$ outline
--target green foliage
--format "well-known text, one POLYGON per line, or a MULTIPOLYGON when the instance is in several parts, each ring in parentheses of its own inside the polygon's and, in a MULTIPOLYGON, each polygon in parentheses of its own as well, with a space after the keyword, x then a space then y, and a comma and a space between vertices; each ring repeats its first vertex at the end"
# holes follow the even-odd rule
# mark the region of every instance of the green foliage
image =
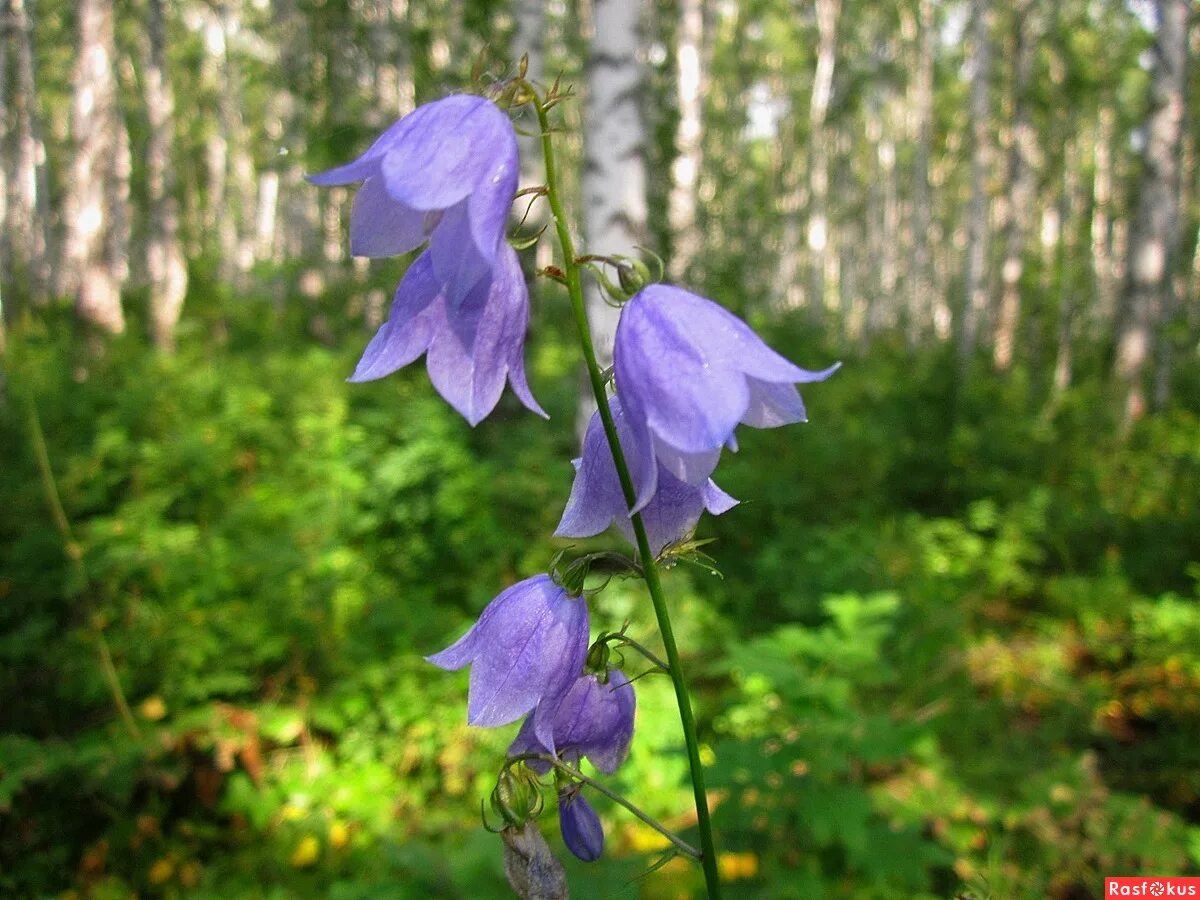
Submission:
MULTIPOLYGON (((362 336, 348 334, 338 350, 314 347, 295 311, 212 297, 198 309, 177 357, 161 357, 126 339, 99 356, 50 337, 53 319, 16 336, 0 420, 0 628, 0 892, 20 896, 158 896, 505 897, 497 842, 477 822, 512 729, 476 730, 463 724, 464 679, 431 670, 419 657, 459 633, 499 586, 546 567, 558 546, 548 540, 570 479, 573 356, 545 332, 530 360, 533 380, 555 417, 548 426, 504 400, 496 418, 472 431, 438 400, 420 370, 366 386, 343 384, 362 336), (22 397, 33 397, 86 579, 70 565, 35 469, 22 397), (132 737, 116 714, 97 651, 102 634, 140 733, 132 737)), ((726 578, 681 565, 667 574, 680 643, 687 651, 715 785, 723 867, 733 897, 1094 897, 1105 872, 1196 872, 1200 707, 1198 417, 1183 407, 1149 419, 1119 444, 1085 387, 1040 416, 1024 376, 956 392, 947 356, 883 347, 806 394, 814 424, 789 431, 748 431, 717 477, 744 504, 701 529, 726 578)), ((631 758, 612 785, 688 837, 690 800, 670 683, 654 674, 638 681, 638 733, 631 758)), ((613 805, 597 800, 609 838, 603 879, 583 863, 568 865, 576 895, 668 897, 699 889, 698 873, 677 857, 651 873, 664 843, 613 805)), ((635 579, 616 579, 593 603, 595 620, 653 644, 653 616, 635 579)), ((771 341, 796 357, 821 357, 806 326, 784 322, 771 341)), ((551 814, 540 823, 553 845, 558 829, 551 814)))

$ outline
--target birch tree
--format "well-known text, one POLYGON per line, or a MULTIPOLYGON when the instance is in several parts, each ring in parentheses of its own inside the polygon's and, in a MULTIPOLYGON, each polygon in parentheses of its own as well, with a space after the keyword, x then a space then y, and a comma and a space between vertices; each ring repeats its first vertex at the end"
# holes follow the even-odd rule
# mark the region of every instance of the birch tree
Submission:
POLYGON ((1161 327, 1172 318, 1174 306, 1172 279, 1179 238, 1180 163, 1185 104, 1189 7, 1187 0, 1156 0, 1153 7, 1156 32, 1149 115, 1145 128, 1145 143, 1136 212, 1130 236, 1128 263, 1118 334, 1115 374, 1125 393, 1124 418, 1127 425, 1142 417, 1146 408, 1144 381, 1156 324, 1161 327))
POLYGON ((74 295, 76 312, 84 322, 104 332, 117 333, 124 331, 125 324, 120 295, 122 283, 110 254, 112 248, 107 236, 117 224, 111 204, 114 198, 113 185, 119 178, 120 144, 114 59, 114 7, 106 0, 76 0, 76 55, 71 112, 73 156, 64 211, 65 233, 63 264, 58 267, 61 280, 58 293, 74 295))
POLYGON ((674 241, 670 263, 670 272, 673 278, 681 281, 701 249, 701 240, 696 221, 698 179, 702 164, 704 72, 703 64, 704 28, 704 10, 701 0, 680 0, 676 48, 677 72, 677 92, 679 119, 675 134, 676 157, 672 164, 668 211, 668 219, 674 241))
POLYGON ((145 157, 149 231, 147 237, 147 265, 150 292, 149 301, 152 341, 161 349, 170 349, 173 345, 175 328, 181 312, 187 288, 187 267, 179 237, 180 221, 173 166, 174 95, 166 63, 166 20, 163 0, 147 0, 147 48, 143 81, 146 109, 150 132, 145 157))
POLYGON ((964 296, 962 301, 958 338, 959 374, 965 374, 978 342, 979 331, 988 311, 987 271, 989 237, 987 180, 990 166, 991 38, 991 0, 973 0, 973 49, 969 115, 971 126, 970 198, 967 223, 968 239, 964 296))
POLYGON ((1008 153, 1008 181, 1007 216, 1004 231, 1004 260, 1001 270, 1002 290, 993 345, 993 364, 998 371, 1008 370, 1012 363, 1021 303, 1021 283, 1027 234, 1036 190, 1034 168, 1037 140, 1030 114, 1030 92, 1034 53, 1038 35, 1034 19, 1037 13, 1031 0, 1017 0, 1012 4, 1013 25, 1011 90, 1013 115, 1008 153))
MULTIPOLYGON (((591 253, 632 255, 644 238, 646 219, 645 125, 640 104, 643 80, 639 58, 641 5, 635 0, 594 0, 593 27, 586 70, 586 98, 584 114, 584 159, 582 190, 586 250, 591 253)), ((587 309, 600 365, 610 365, 618 311, 606 304, 599 290, 591 286, 587 295, 587 309)))

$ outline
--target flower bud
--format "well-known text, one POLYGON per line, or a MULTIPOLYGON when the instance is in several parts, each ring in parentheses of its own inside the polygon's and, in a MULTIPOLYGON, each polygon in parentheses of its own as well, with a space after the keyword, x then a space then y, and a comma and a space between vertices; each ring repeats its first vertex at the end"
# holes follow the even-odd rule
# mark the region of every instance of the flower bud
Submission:
POLYGON ((630 297, 652 281, 650 270, 641 260, 618 256, 616 266, 620 286, 630 297))
POLYGON ((499 774, 496 786, 491 795, 491 805, 494 812, 503 819, 507 826, 520 827, 540 814, 543 808, 543 798, 541 789, 534 774, 523 766, 506 766, 499 774))
POLYGON ((595 673, 599 682, 607 684, 607 675, 611 653, 611 649, 606 640, 597 640, 589 649, 585 663, 585 671, 595 673))
POLYGON ((604 845, 604 834, 598 815, 579 790, 575 788, 559 793, 560 829, 565 845, 578 858, 586 862, 596 861, 602 854, 604 845))

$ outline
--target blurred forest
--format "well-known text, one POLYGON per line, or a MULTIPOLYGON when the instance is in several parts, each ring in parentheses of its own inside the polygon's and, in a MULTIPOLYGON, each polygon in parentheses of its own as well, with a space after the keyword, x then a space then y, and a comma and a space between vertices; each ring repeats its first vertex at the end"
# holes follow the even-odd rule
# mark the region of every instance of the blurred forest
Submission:
MULTIPOLYGON (((744 504, 700 528, 726 577, 680 568, 666 576, 718 801, 714 819, 730 896, 772 898, 1100 898, 1105 874, 1200 874, 1200 169, 1197 165, 1200 28, 1186 0, 655 0, 0 0, 0 859, 0 895, 16 897, 507 898, 498 841, 478 819, 513 731, 465 726, 465 681, 421 660, 456 636, 500 588, 545 568, 562 543, 549 538, 571 485, 580 364, 562 289, 536 281, 527 364, 550 423, 523 412, 511 396, 475 430, 436 397, 420 364, 367 386, 342 383, 387 307, 407 260, 349 259, 346 236, 351 191, 310 189, 301 177, 352 157, 413 105, 510 74, 526 52, 532 78, 572 84, 579 99, 561 106, 573 208, 590 253, 654 249, 674 279, 744 315, 784 355, 814 369, 842 358, 838 375, 806 390, 810 425, 745 433, 716 476, 744 504)), ((612 783, 687 837, 692 807, 670 683, 643 678, 632 758, 612 783)), ((601 805, 609 846, 601 863, 568 863, 574 897, 699 897, 700 873, 678 859, 649 874, 665 843, 617 807, 601 805)), ((592 621, 654 639, 646 597, 624 582, 596 599, 592 621)), ((530 271, 553 260, 546 240, 527 256, 530 271)), ((525 185, 539 183, 537 153, 527 146, 525 185)), ((542 828, 561 851, 553 815, 542 828)))

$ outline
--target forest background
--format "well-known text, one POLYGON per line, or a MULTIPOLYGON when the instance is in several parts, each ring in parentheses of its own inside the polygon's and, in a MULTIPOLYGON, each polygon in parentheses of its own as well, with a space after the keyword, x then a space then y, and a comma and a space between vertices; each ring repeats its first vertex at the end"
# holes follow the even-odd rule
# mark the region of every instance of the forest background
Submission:
MULTIPOLYGON (((810 425, 746 434, 717 477, 744 504, 700 528, 725 577, 680 568, 667 575, 717 797, 716 826, 731 897, 1099 898, 1105 874, 1200 874, 1200 268, 1196 85, 1200 32, 1184 0, 749 0, 548 0, 128 0, 0 1, 0 299, 0 895, 19 897, 506 897, 498 842, 478 821, 510 732, 466 727, 462 680, 424 664, 506 584, 546 568, 576 449, 579 363, 561 289, 535 281, 528 367, 549 424, 505 401, 474 431, 435 396, 420 365, 368 386, 343 384, 408 261, 347 258, 348 190, 312 190, 301 176, 352 157, 401 112, 507 71, 527 52, 532 78, 574 85, 578 99, 561 107, 574 210, 590 252, 653 248, 675 278, 749 319, 784 355, 814 369, 841 358, 843 370, 807 391, 810 425)), ((640 680, 637 736, 616 786, 686 834, 691 807, 669 683, 640 680)), ((603 806, 609 849, 601 863, 569 863, 575 897, 697 897, 700 874, 677 859, 649 875, 663 842, 616 807, 603 806)), ((619 583, 599 597, 597 617, 653 635, 646 597, 619 583)), ((539 183, 537 152, 527 147, 527 184, 539 183)), ((553 261, 542 249, 525 253, 530 271, 553 261)))

